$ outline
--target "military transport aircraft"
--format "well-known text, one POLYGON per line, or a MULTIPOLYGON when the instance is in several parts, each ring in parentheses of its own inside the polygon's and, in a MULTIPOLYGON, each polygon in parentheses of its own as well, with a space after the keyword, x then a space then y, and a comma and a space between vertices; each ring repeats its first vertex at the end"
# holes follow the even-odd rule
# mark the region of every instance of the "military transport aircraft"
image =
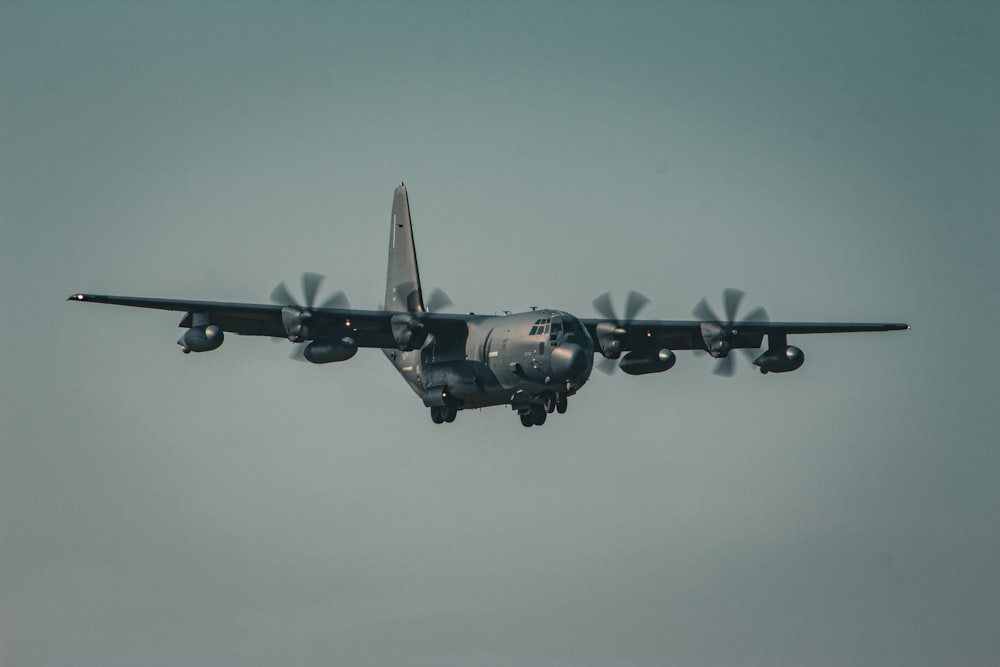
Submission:
POLYGON ((675 350, 701 351, 718 360, 714 373, 727 376, 734 372, 733 350, 742 350, 763 374, 798 370, 805 360, 802 350, 787 343, 788 335, 901 330, 910 326, 898 323, 819 323, 771 322, 761 307, 737 321, 736 317, 744 292, 728 288, 723 295, 725 317, 719 318, 704 299, 693 309, 694 321, 636 320, 647 299, 636 291, 628 293, 623 316, 617 316, 608 293, 592 301, 599 318, 580 318, 561 310, 543 309, 504 315, 451 314, 436 312, 451 301, 437 289, 425 303, 418 270, 407 191, 402 183, 395 191, 391 214, 385 305, 378 310, 353 310, 341 291, 316 304, 322 276, 311 272, 302 274, 303 301, 297 302, 283 282, 272 291, 270 305, 100 295, 76 293, 69 300, 185 312, 179 326, 187 329, 177 342, 185 353, 213 351, 222 345, 225 332, 287 339, 296 345, 293 356, 318 364, 349 360, 360 348, 380 348, 428 409, 433 423, 453 422, 458 411, 509 404, 525 427, 544 424, 549 413, 566 413, 568 400, 586 384, 595 365, 595 355, 601 355, 599 368, 612 373, 615 364, 627 374, 640 375, 666 371, 676 363, 675 350), (768 348, 757 354, 766 335, 768 348))

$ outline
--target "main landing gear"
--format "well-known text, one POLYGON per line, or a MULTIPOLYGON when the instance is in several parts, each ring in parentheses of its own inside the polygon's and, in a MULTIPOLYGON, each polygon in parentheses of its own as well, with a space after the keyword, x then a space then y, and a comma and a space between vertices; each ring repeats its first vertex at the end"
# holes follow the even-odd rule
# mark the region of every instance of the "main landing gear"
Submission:
POLYGON ((528 427, 535 425, 543 425, 545 422, 548 414, 542 405, 532 405, 525 411, 519 413, 520 419, 523 426, 528 427))
POLYGON ((443 406, 436 406, 430 407, 430 413, 432 421, 436 424, 446 423, 451 423, 455 421, 457 415, 458 409, 457 403, 450 401, 443 406))
POLYGON ((556 394, 552 392, 547 392, 542 397, 542 403, 530 404, 519 409, 518 412, 523 427, 540 426, 544 424, 548 414, 555 412, 562 414, 566 412, 568 405, 567 397, 563 394, 556 394))

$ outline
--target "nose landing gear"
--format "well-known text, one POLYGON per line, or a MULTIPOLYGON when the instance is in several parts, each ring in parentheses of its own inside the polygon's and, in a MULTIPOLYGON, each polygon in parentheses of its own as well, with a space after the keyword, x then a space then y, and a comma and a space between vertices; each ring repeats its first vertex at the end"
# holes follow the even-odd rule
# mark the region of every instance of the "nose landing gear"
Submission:
POLYGON ((549 414, 558 411, 559 414, 563 414, 567 411, 568 403, 567 398, 565 394, 557 394, 553 392, 548 392, 544 395, 542 404, 545 411, 549 414))

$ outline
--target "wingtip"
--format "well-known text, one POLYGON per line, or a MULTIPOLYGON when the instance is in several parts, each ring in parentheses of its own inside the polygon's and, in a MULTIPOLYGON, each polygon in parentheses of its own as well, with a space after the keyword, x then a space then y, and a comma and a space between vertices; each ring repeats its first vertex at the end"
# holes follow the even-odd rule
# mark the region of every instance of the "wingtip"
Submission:
POLYGON ((75 293, 70 295, 67 299, 67 301, 82 301, 85 299, 85 295, 81 293, 75 293))

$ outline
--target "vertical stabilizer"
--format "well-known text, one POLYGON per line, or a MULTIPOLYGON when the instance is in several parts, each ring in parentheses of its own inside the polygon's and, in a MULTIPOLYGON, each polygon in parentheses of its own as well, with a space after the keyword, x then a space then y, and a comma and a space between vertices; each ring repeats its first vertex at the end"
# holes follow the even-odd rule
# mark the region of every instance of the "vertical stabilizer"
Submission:
POLYGON ((411 223, 406 186, 402 184, 395 189, 392 209, 385 302, 385 309, 393 311, 425 312, 424 307, 411 223))

